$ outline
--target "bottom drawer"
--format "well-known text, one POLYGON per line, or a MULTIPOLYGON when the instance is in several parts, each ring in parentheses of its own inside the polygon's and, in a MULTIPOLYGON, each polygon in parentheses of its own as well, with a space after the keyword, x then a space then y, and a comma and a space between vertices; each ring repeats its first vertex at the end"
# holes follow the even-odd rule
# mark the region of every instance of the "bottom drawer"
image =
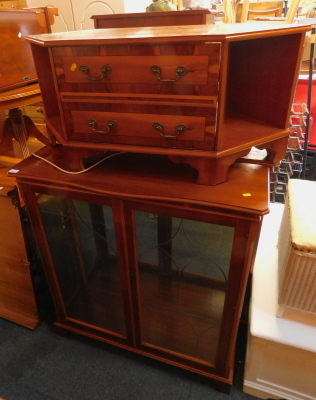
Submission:
POLYGON ((214 106, 188 105, 180 105, 172 104, 167 106, 158 104, 148 104, 144 102, 140 104, 100 102, 93 103, 83 102, 63 102, 63 113, 65 121, 65 141, 79 141, 99 143, 109 143, 139 145, 159 147, 174 147, 182 149, 191 149, 214 150, 216 109, 214 106))
POLYGON ((194 147, 193 142, 205 142, 206 117, 200 116, 166 115, 116 112, 82 111, 71 111, 71 117, 73 125, 73 133, 69 133, 69 139, 74 140, 94 142, 137 144, 150 145, 167 147, 171 146, 182 147, 194 147))

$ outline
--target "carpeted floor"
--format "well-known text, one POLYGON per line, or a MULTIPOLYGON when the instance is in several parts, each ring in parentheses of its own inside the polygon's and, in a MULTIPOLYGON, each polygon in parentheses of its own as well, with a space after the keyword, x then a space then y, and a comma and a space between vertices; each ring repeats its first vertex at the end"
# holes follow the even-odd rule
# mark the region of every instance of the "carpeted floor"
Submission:
POLYGON ((43 323, 33 331, 0 318, 0 398, 7 400, 184 400, 254 400, 258 398, 243 393, 240 389, 242 368, 237 372, 236 382, 229 396, 213 389, 206 380, 188 372, 91 339, 77 335, 71 334, 61 335, 49 321, 43 323))

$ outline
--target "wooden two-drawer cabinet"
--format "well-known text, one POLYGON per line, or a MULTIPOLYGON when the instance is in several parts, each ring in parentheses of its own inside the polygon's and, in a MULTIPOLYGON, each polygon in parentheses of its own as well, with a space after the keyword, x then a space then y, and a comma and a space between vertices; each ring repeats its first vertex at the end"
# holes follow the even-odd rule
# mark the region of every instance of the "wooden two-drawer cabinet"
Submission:
POLYGON ((26 158, 9 173, 15 177, 29 213, 34 233, 54 302, 58 326, 185 369, 205 376, 223 391, 229 391, 233 378, 236 337, 247 284, 255 254, 263 215, 269 213, 268 166, 235 163, 231 170, 228 182, 214 186, 196 185, 196 171, 186 164, 173 165, 166 156, 124 153, 111 157, 95 168, 83 174, 65 174, 62 170, 72 171, 72 159, 86 150, 59 146, 47 146, 38 151, 37 155, 58 166, 60 170, 35 157, 26 158))
POLYGON ((238 159, 247 155, 253 146, 267 150, 266 164, 277 164, 284 156, 287 143, 290 110, 295 90, 301 55, 306 32, 310 30, 310 26, 298 25, 294 26, 267 24, 235 24, 231 25, 202 25, 138 28, 104 29, 43 35, 29 36, 43 98, 48 128, 54 140, 65 146, 94 149, 100 155, 105 151, 131 152, 167 155, 174 162, 187 163, 199 171, 197 183, 212 185, 226 181, 228 168, 238 159))

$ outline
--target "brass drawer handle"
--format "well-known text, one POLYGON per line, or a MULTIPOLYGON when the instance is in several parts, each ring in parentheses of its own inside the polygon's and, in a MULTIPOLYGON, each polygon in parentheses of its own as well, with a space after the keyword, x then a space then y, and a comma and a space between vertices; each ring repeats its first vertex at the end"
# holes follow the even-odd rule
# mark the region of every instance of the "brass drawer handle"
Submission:
POLYGON ((180 76, 182 76, 186 75, 188 71, 185 67, 181 66, 177 67, 175 71, 175 75, 176 75, 175 79, 162 79, 161 77, 162 69, 158 66, 155 65, 150 68, 151 73, 157 76, 157 79, 162 82, 174 82, 178 80, 180 76))
POLYGON ((101 67, 100 74, 102 74, 98 77, 93 77, 88 75, 90 71, 90 68, 86 65, 81 65, 79 68, 80 72, 82 72, 86 79, 92 81, 97 81, 101 80, 106 77, 106 76, 112 72, 112 68, 110 66, 106 65, 101 67))
POLYGON ((187 126, 183 124, 180 124, 175 127, 177 133, 174 135, 168 135, 163 133, 164 126, 160 123, 154 123, 153 126, 154 129, 159 132, 160 135, 165 138, 178 138, 181 133, 183 133, 188 130, 187 126))
POLYGON ((87 122, 87 123, 92 129, 95 133, 104 134, 110 133, 113 128, 117 127, 117 122, 114 120, 109 120, 106 125, 107 126, 107 130, 105 131, 100 130, 96 130, 97 122, 95 119, 89 119, 87 122))

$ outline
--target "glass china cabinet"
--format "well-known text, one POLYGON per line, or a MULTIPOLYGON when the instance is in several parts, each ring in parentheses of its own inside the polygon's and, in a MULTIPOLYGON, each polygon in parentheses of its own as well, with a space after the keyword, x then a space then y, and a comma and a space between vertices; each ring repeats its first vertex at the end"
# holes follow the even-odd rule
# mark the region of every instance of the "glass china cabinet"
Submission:
MULTIPOLYGON (((194 170, 182 164, 177 166, 175 175, 169 160, 160 158, 153 163, 151 156, 143 156, 139 162, 139 155, 123 154, 106 162, 89 173, 70 178, 44 162, 31 157, 23 161, 10 174, 15 175, 22 195, 26 203, 56 309, 56 325, 189 370, 207 376, 224 391, 228 390, 232 381, 234 349, 243 300, 260 230, 262 216, 268 212, 267 167, 241 164, 233 168, 228 182, 214 187, 196 185, 194 170)), ((62 165, 68 162, 67 150, 48 146, 38 152, 55 163, 62 165)))

